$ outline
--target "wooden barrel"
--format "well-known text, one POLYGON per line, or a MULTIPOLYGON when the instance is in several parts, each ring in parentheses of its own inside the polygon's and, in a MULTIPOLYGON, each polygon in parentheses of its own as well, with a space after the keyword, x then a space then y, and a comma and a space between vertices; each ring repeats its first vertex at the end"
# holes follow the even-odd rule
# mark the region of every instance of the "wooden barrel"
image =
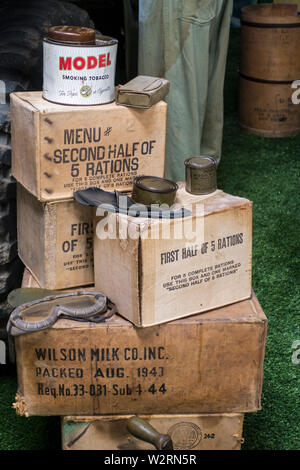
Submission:
POLYGON ((239 105, 240 121, 240 126, 245 132, 266 137, 286 137, 300 134, 300 105, 293 104, 291 98, 291 84, 279 84, 267 83, 246 79, 240 76, 240 101, 239 105))
POLYGON ((297 14, 297 5, 289 4, 260 4, 244 7, 242 10, 241 25, 242 23, 241 42, 240 80, 240 95, 239 120, 241 128, 246 132, 268 137, 280 137, 296 135, 300 133, 300 105, 293 104, 292 95, 295 90, 291 86, 293 81, 300 79, 300 18, 297 14))

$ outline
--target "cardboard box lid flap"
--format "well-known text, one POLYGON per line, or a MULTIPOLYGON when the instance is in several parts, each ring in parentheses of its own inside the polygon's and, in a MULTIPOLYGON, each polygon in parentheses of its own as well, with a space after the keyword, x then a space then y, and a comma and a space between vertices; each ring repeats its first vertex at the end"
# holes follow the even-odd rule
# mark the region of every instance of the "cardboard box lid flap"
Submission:
MULTIPOLYGON (((69 105, 64 105, 50 102, 44 99, 41 91, 36 91, 32 92, 16 92, 11 94, 11 96, 15 96, 20 99, 28 103, 38 111, 42 113, 57 113, 66 112, 68 113, 74 111, 78 112, 79 110, 82 112, 95 111, 97 107, 101 107, 101 111, 103 111, 117 108, 115 101, 111 103, 98 105, 87 105, 83 106, 69 105)), ((143 109, 141 108, 137 109, 125 108, 126 111, 135 113, 140 112, 147 112, 147 109, 143 109)), ((161 101, 154 106, 159 106, 166 107, 167 105, 165 102, 161 101)))
MULTIPOLYGON (((184 189, 184 184, 180 182, 176 203, 180 206, 186 205, 187 209, 190 204, 192 206, 198 203, 203 204, 204 212, 204 216, 212 215, 218 212, 226 211, 247 204, 252 207, 252 201, 248 200, 248 199, 226 193, 221 190, 218 190, 213 193, 205 197, 201 196, 197 199, 194 195, 189 201, 182 192, 186 193, 184 189)), ((166 224, 170 223, 170 219, 162 219, 157 218, 149 219, 142 217, 133 217, 117 213, 119 214, 110 214, 110 217, 115 217, 126 222, 139 226, 139 231, 143 232, 149 229, 150 226, 160 225, 164 223, 166 224)), ((183 219, 171 219, 175 223, 183 219)))
MULTIPOLYGON (((169 325, 184 325, 194 323, 207 324, 213 322, 217 322, 252 323, 267 323, 268 321, 253 291, 251 299, 231 304, 229 313, 228 306, 212 310, 207 312, 194 315, 170 322, 168 324, 158 325, 147 328, 148 331, 151 328, 160 328, 169 325), (227 317, 224 317, 224 313, 226 313, 227 317)), ((135 328, 132 323, 118 315, 115 315, 105 322, 100 324, 89 322, 83 323, 70 320, 62 319, 59 320, 51 327, 55 329, 66 329, 77 328, 81 329, 94 328, 107 328, 119 326, 124 328, 125 324, 129 328, 135 328)))
MULTIPOLYGON (((95 109, 95 106, 87 106, 63 105, 51 102, 44 99, 41 91, 35 91, 33 92, 16 92, 11 94, 11 96, 15 96, 20 99, 28 103, 32 106, 38 111, 42 113, 49 113, 53 112, 57 113, 62 112, 69 112, 81 110, 84 111, 88 110, 95 109)), ((111 103, 106 105, 101 105, 101 108, 111 107, 111 103)))

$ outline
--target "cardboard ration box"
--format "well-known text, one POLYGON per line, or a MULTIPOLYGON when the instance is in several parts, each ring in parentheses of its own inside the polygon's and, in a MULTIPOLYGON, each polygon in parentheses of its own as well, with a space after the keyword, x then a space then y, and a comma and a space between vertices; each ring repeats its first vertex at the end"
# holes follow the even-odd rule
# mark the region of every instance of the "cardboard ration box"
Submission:
POLYGON ((109 297, 114 299, 119 313, 139 327, 147 327, 226 305, 249 298, 251 293, 252 243, 252 202, 244 198, 236 197, 218 190, 206 197, 197 197, 189 195, 181 184, 177 194, 177 203, 189 209, 192 215, 184 218, 166 219, 132 217, 122 214, 111 213, 106 217, 96 217, 94 235, 95 287, 109 297))
POLYGON ((127 414, 234 413, 254 412, 261 408, 261 398, 265 344, 267 329, 267 320, 253 292, 251 299, 240 302, 202 314, 144 329, 135 328, 130 322, 117 315, 102 323, 79 322, 63 319, 58 320, 51 328, 15 337, 16 356, 18 376, 18 391, 14 407, 19 415, 72 415, 127 414))
MULTIPOLYGON (((25 267, 23 275, 21 287, 24 288, 22 287, 29 288, 27 287, 34 288, 39 288, 41 287, 37 281, 32 275, 29 270, 25 267)), ((94 291, 95 289, 93 284, 92 284, 88 286, 82 286, 82 288, 77 288, 79 287, 62 290, 62 293, 66 292, 78 291, 83 290, 94 291)))
POLYGON ((93 215, 92 208, 83 206, 71 199, 54 202, 42 203, 18 183, 17 194, 17 217, 18 239, 18 251, 21 259, 37 281, 40 287, 48 289, 65 289, 78 286, 94 284, 93 251, 93 215))
MULTIPOLYGON (((151 424, 159 434, 167 434, 171 437, 174 450, 240 450, 243 439, 243 414, 239 413, 225 414, 185 414, 138 416, 151 424)), ((85 417, 71 416, 63 417, 61 422, 62 432, 62 450, 154 450, 154 446, 135 437, 128 432, 127 425, 130 415, 112 415, 110 416, 95 416, 85 417)))
POLYGON ((37 288, 41 287, 37 281, 32 275, 29 270, 25 267, 22 280, 22 284, 21 287, 28 288, 37 288))
POLYGON ((19 92, 11 94, 12 150, 12 172, 14 177, 30 192, 42 201, 55 201, 73 197, 73 192, 91 187, 100 187, 105 190, 131 190, 133 178, 141 174, 149 174, 163 177, 164 169, 167 103, 161 101, 148 109, 140 109, 118 106, 114 103, 92 106, 68 106, 51 103, 43 99, 41 92, 19 92))

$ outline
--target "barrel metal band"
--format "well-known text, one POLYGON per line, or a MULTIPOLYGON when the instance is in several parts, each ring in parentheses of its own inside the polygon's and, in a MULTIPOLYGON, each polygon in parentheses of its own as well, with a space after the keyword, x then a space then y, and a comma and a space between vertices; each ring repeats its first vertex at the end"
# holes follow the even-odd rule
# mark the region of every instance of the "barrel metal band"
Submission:
POLYGON ((298 23, 285 23, 287 24, 281 23, 261 23, 251 22, 243 20, 241 20, 242 27, 243 26, 245 26, 263 28, 269 29, 276 28, 286 29, 295 28, 299 28, 300 26, 300 22, 298 23))
POLYGON ((268 80, 260 79, 256 78, 247 76, 240 72, 240 77, 241 77, 247 80, 255 82, 260 83, 283 85, 291 85, 294 81, 295 80, 283 81, 268 80))

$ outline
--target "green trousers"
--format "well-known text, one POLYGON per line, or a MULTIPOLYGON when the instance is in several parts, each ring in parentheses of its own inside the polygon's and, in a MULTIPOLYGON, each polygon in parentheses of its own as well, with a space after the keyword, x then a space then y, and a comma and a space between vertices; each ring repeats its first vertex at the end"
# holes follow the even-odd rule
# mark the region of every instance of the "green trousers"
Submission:
POLYGON ((178 181, 184 179, 184 160, 189 157, 199 155, 208 155, 214 157, 218 164, 221 157, 223 122, 223 89, 228 42, 233 2, 229 0, 139 0, 139 74, 162 77, 170 79, 170 92, 166 99, 168 105, 165 177, 178 181))

